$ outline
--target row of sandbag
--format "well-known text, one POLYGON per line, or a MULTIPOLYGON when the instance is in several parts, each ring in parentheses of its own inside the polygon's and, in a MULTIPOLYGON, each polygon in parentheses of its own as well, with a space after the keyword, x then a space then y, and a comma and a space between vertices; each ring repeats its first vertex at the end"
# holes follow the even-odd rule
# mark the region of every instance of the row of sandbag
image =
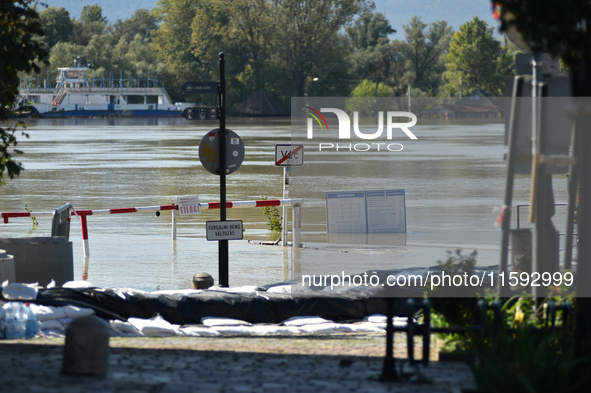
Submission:
MULTIPOLYGON (((317 316, 334 321, 362 321, 366 316, 385 313, 385 299, 361 295, 343 295, 337 296, 320 292, 314 292, 303 294, 291 294, 257 290, 250 292, 232 292, 221 290, 191 290, 156 292, 148 292, 129 289, 85 288, 69 288, 57 287, 48 289, 40 288, 35 303, 55 306, 70 305, 93 309, 102 319, 126 321, 130 318, 149 319, 159 315, 172 324, 182 325, 201 324, 203 318, 212 317, 237 319, 253 324, 277 324, 294 317, 317 316)), ((405 311, 406 299, 396 299, 398 315, 406 315, 405 311)))
MULTIPOLYGON (((261 336, 322 335, 352 333, 383 333, 386 325, 386 317, 382 315, 375 315, 369 316, 358 322, 350 323, 339 323, 317 316, 293 317, 279 324, 253 324, 246 321, 230 318, 204 317, 199 325, 183 325, 173 324, 158 315, 148 319, 132 317, 125 321, 116 319, 109 322, 112 336, 134 337, 139 336, 153 337, 176 336, 198 336, 202 337, 215 336, 261 336)), ((47 337, 63 337, 70 322, 77 318, 94 314, 94 310, 70 305, 61 307, 47 306, 32 304, 31 309, 39 321, 40 334, 47 337)), ((406 318, 395 318, 395 324, 402 325, 406 323, 406 318)))

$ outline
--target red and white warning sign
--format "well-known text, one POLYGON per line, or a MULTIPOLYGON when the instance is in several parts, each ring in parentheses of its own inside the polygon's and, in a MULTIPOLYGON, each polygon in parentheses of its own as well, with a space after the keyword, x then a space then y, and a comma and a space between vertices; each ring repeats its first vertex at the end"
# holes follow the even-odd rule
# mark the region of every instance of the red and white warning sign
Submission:
POLYGON ((190 215, 201 214, 201 209, 199 203, 199 197, 191 195, 192 196, 185 196, 177 197, 177 200, 179 215, 190 215))
POLYGON ((303 166, 304 162, 303 155, 303 145, 277 144, 275 147, 275 166, 303 166))

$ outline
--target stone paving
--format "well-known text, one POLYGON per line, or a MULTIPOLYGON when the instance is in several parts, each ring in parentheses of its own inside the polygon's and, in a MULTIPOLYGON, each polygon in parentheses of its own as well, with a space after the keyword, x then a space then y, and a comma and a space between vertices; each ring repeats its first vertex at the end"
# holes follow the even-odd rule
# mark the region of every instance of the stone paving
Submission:
MULTIPOLYGON (((0 392, 18 393, 22 392, 67 393, 90 392, 104 393, 251 392, 280 391, 297 392, 389 392, 460 393, 476 390, 472 375, 467 365, 455 362, 431 362, 429 366, 421 369, 420 376, 408 365, 402 369, 412 379, 420 379, 421 383, 409 381, 389 382, 380 381, 385 343, 384 334, 366 335, 344 335, 325 337, 231 337, 111 338, 108 371, 105 377, 65 376, 61 372, 64 339, 0 340, 0 392)), ((395 353, 399 367, 406 357, 402 336, 397 335, 395 353)), ((432 351, 431 358, 436 357, 436 351, 432 351)))

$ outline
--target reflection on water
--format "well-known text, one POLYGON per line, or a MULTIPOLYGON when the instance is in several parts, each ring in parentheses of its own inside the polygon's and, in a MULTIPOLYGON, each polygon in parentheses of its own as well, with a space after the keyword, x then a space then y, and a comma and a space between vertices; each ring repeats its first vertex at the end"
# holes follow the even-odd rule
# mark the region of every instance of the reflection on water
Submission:
MULTIPOLYGON (((18 179, 7 182, 7 186, 1 189, 0 211, 24 211, 25 202, 31 210, 38 212, 50 211, 69 201, 75 209, 100 209, 162 205, 176 202, 177 196, 197 194, 203 202, 219 201, 219 178, 206 171, 199 162, 198 148, 201 138, 217 124, 209 123, 190 123, 182 119, 68 119, 30 121, 27 131, 31 139, 19 141, 19 147, 26 152, 21 158, 26 169, 18 179)), ((95 285, 148 289, 165 288, 188 288, 194 273, 205 271, 217 277, 217 242, 205 241, 205 221, 219 219, 219 211, 211 210, 197 216, 178 216, 176 243, 171 240, 172 219, 168 211, 157 216, 152 212, 111 215, 93 215, 88 217, 90 259, 85 263, 82 250, 80 219, 72 217, 71 234, 74 250, 75 278, 87 277, 95 285)), ((236 129, 246 144, 246 158, 239 171, 227 177, 227 200, 254 200, 262 197, 279 198, 282 194, 282 169, 274 166, 274 144, 289 139, 289 119, 270 120, 268 126, 259 120, 228 120, 228 127, 236 129)), ((286 279, 284 263, 289 260, 282 248, 249 244, 245 241, 230 242, 230 285, 267 283, 286 279)), ((229 209, 228 219, 244 219, 245 239, 268 241, 272 237, 261 209, 229 209)), ((32 226, 29 219, 11 219, 10 224, 0 226, 1 236, 27 236, 32 226)), ((39 217, 40 227, 35 231, 34 236, 50 235, 51 218, 39 217)))
MULTIPOLYGON (((470 125, 444 125, 414 126, 419 141, 404 142, 404 150, 387 157, 364 153, 324 154, 306 149, 305 166, 292 168, 291 197, 304 199, 302 214, 302 242, 326 242, 325 192, 329 191, 386 189, 406 189, 408 244, 443 244, 450 247, 496 245, 501 235, 493 226, 496 216, 492 209, 502 203, 505 170, 502 124, 470 125)), ((218 124, 166 119, 73 119, 29 121, 30 140, 19 140, 19 147, 26 152, 22 157, 26 170, 0 190, 0 211, 24 211, 25 202, 35 212, 50 211, 68 201, 77 209, 100 209, 174 204, 179 195, 199 195, 201 202, 219 201, 219 178, 206 171, 199 162, 198 148, 201 138, 218 124)), ((79 219, 72 217, 71 234, 74 250, 75 276, 79 280, 85 273, 92 283, 100 286, 133 287, 145 290, 187 288, 194 273, 209 272, 217 280, 217 242, 205 241, 205 221, 219 219, 219 211, 204 211, 201 216, 178 216, 176 241, 171 241, 171 217, 168 212, 89 216, 88 220, 90 260, 84 263, 79 219)), ((227 200, 232 201, 282 197, 282 169, 274 166, 274 145, 291 141, 289 119, 228 119, 228 127, 239 134, 246 147, 245 161, 237 172, 227 177, 227 200)), ((228 219, 243 219, 245 228, 244 241, 230 241, 230 285, 262 285, 287 279, 291 277, 290 252, 283 247, 249 244, 247 240, 274 241, 261 209, 228 209, 228 219)), ((0 235, 5 237, 28 236, 32 226, 30 219, 11 219, 9 224, 0 226, 0 235)), ((528 203, 529 179, 518 178, 515 185, 515 203, 528 203)), ((50 234, 50 218, 40 217, 40 226, 32 235, 45 236, 50 234)), ((556 181, 556 202, 566 201, 566 188, 556 181)))
POLYGON ((406 246, 406 233, 367 233, 363 234, 355 233, 328 233, 327 238, 327 243, 334 245, 377 245, 400 246, 406 246))

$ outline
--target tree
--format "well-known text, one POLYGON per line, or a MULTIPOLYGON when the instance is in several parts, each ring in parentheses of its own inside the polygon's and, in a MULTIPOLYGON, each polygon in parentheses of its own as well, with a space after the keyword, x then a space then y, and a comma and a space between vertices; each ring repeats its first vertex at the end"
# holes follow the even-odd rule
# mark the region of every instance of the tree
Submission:
POLYGON ((161 73, 162 71, 158 65, 157 58, 153 46, 148 38, 143 38, 138 34, 129 44, 129 50, 126 56, 131 66, 133 72, 142 75, 154 74, 158 72, 161 73))
POLYGON ((406 43, 399 40, 394 40, 384 48, 384 56, 388 62, 388 72, 387 77, 383 82, 393 88, 394 96, 398 97, 407 94, 408 85, 406 78, 407 71, 406 66, 406 60, 403 53, 406 43))
MULTIPOLYGON (((379 83, 376 88, 375 82, 365 79, 353 89, 350 95, 351 96, 346 103, 346 109, 351 112, 359 112, 359 115, 363 117, 368 116, 375 118, 378 112, 384 109, 383 105, 385 101, 380 101, 377 97, 392 97, 393 91, 390 87, 385 85, 384 83, 379 83)), ((391 109, 392 101, 388 99, 388 109, 391 109)))
POLYGON ((462 81, 463 87, 468 92, 477 87, 492 95, 502 96, 504 87, 504 78, 512 73, 514 68, 512 60, 514 55, 493 36, 493 28, 488 26, 486 22, 475 17, 472 21, 466 22, 460 27, 459 31, 454 34, 449 46, 449 52, 445 57, 446 70, 445 77, 448 82, 445 89, 450 96, 459 96, 460 81, 462 81))
POLYGON ((102 8, 96 4, 94 5, 87 5, 83 7, 80 20, 75 20, 72 22, 74 26, 71 38, 72 42, 84 46, 89 45, 91 39, 95 36, 104 34, 107 23, 107 18, 102 16, 102 8))
POLYGON ((113 54, 111 71, 116 72, 123 73, 127 73, 131 72, 131 65, 127 56, 129 52, 129 42, 123 37, 121 37, 113 49, 113 54))
POLYGON ((51 50, 49 58, 49 62, 51 71, 56 71, 60 67, 67 67, 74 66, 74 61, 77 61, 79 56, 85 55, 86 48, 83 46, 71 43, 72 42, 58 42, 51 50))
POLYGON ((118 40, 122 37, 131 42, 138 34, 143 39, 151 40, 153 31, 157 30, 158 26, 156 17, 149 12, 151 11, 144 9, 138 9, 131 17, 125 20, 117 20, 108 30, 109 33, 115 36, 118 40))
MULTIPOLYGON (((36 36, 44 34, 37 11, 32 7, 33 0, 16 0, 0 2, 0 59, 0 104, 0 122, 7 122, 12 116, 11 109, 15 104, 20 80, 18 72, 39 72, 39 63, 44 62, 47 54, 41 42, 35 40, 36 36)), ((13 159, 12 152, 17 152, 16 126, 12 127, 0 127, 0 184, 4 184, 5 172, 11 179, 18 175, 23 168, 22 164, 13 159)))
POLYGON ((324 75, 329 74, 336 61, 343 61, 347 53, 343 51, 342 41, 339 37, 339 32, 351 22, 354 16, 369 10, 370 4, 365 0, 310 0, 303 2, 299 0, 274 0, 274 6, 275 24, 277 28, 278 47, 275 53, 281 56, 290 78, 292 86, 292 96, 303 96, 306 78, 310 76, 324 75))
POLYGON ((223 51, 226 55, 227 90, 230 101, 238 103, 242 101, 244 97, 259 89, 264 88, 276 66, 275 59, 271 53, 276 40, 275 35, 276 27, 273 22, 272 4, 267 0, 238 0, 230 2, 223 0, 213 0, 199 7, 193 20, 192 27, 192 44, 194 56, 201 61, 202 73, 217 76, 218 72, 218 52, 223 51))
POLYGON ((72 34, 74 26, 69 13, 64 7, 56 8, 54 5, 40 12, 40 20, 44 34, 44 41, 46 45, 46 50, 50 51, 57 42, 65 42, 69 41, 72 34))
POLYGON ((97 4, 93 5, 87 5, 83 6, 81 13, 81 20, 84 24, 88 24, 94 22, 99 22, 105 24, 107 23, 107 18, 102 15, 102 8, 97 4))
MULTIPOLYGON (((185 96, 180 87, 187 80, 202 80, 203 76, 199 69, 200 59, 195 56, 192 41, 192 22, 201 3, 201 0, 161 0, 153 10, 152 15, 156 17, 160 24, 160 28, 153 33, 153 42, 158 61, 162 63, 166 70, 166 77, 172 87, 169 91, 173 96, 181 97, 185 96)), ((189 99, 195 100, 195 96, 189 99)))
POLYGON ((418 88, 432 96, 436 96, 443 81, 442 75, 445 70, 444 56, 447 52, 452 33, 452 30, 445 21, 438 21, 434 22, 429 25, 421 21, 420 17, 415 16, 408 25, 403 26, 406 34, 406 44, 402 50, 407 62, 407 73, 406 78, 411 87, 418 88))
POLYGON ((376 47, 377 45, 384 44, 389 42, 388 35, 396 33, 396 30, 392 28, 384 14, 379 12, 365 12, 358 18, 354 22, 353 26, 346 28, 346 32, 356 48, 361 50, 376 47))
POLYGON ((393 93, 392 89, 383 83, 379 83, 376 95, 376 91, 375 82, 365 79, 361 83, 354 88, 351 94, 352 97, 392 97, 393 93))
POLYGON ((391 52, 392 47, 388 45, 389 41, 388 35, 395 32, 384 15, 378 12, 374 13, 366 12, 359 17, 354 23, 353 26, 346 29, 348 36, 354 44, 356 50, 350 57, 353 74, 365 78, 375 81, 375 88, 377 96, 379 83, 388 79, 391 71, 391 64, 395 59, 395 55, 391 52))
POLYGON ((253 81, 253 90, 257 90, 265 87, 266 77, 266 70, 271 67, 270 60, 272 47, 275 43, 271 4, 266 0, 237 0, 229 3, 230 24, 228 34, 231 41, 235 42, 235 46, 239 52, 240 57, 245 64, 252 69, 253 81))

